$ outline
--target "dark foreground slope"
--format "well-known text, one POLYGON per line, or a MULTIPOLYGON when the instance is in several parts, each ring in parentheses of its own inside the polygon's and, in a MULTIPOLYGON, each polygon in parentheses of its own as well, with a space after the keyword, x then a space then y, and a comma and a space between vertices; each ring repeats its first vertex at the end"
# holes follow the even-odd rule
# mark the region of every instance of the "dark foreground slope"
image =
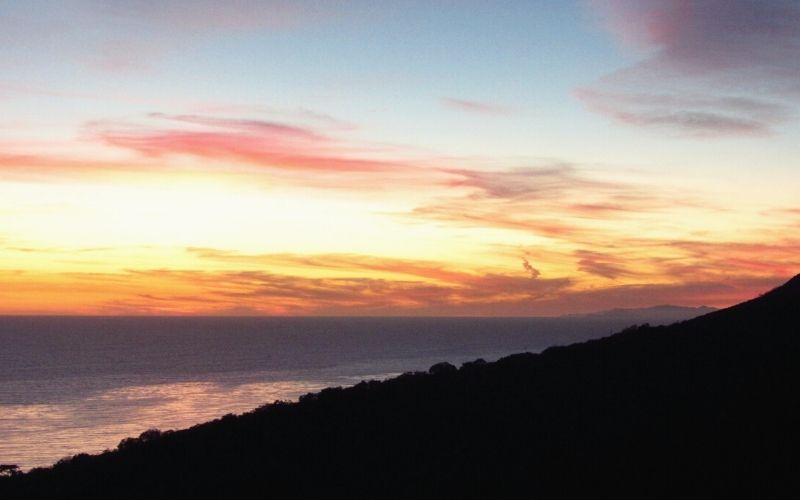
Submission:
POLYGON ((118 451, 98 456, 78 456, 55 467, 0 481, 0 498, 429 498, 513 498, 800 498, 800 276, 780 288, 750 302, 669 327, 631 329, 606 339, 505 358, 495 363, 470 363, 457 370, 441 365, 428 374, 408 374, 386 382, 363 383, 349 389, 331 389, 303 398, 300 403, 270 405, 240 417, 229 417, 179 432, 127 441, 118 451))

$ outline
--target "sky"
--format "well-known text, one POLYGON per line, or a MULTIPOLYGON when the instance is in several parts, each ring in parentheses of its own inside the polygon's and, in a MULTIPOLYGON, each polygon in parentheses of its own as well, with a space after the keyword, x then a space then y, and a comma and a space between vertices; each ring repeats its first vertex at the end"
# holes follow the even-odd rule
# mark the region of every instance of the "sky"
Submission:
POLYGON ((25 0, 0 4, 0 314, 201 315, 416 315, 545 316, 664 304, 726 306, 766 291, 800 271, 800 2, 789 0, 384 1, 274 0, 25 0))

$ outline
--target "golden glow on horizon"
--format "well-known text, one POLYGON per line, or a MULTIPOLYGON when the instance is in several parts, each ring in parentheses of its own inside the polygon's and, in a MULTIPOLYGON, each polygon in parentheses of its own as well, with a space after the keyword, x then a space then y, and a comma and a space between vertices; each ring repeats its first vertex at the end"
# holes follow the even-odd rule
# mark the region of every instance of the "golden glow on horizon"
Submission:
POLYGON ((763 289, 771 277, 788 269, 799 245, 782 239, 773 244, 738 237, 744 227, 756 228, 765 220, 748 207, 738 213, 691 203, 632 212, 605 205, 601 195, 596 206, 561 200, 541 202, 516 197, 501 201, 515 212, 486 212, 463 201, 474 189, 429 185, 430 207, 454 202, 454 212, 414 213, 414 205, 402 199, 346 196, 338 189, 332 197, 325 190, 248 184, 224 174, 166 177, 144 172, 119 181, 0 182, 0 213, 5 213, 0 251, 0 313, 109 314, 554 314, 607 307, 679 301, 721 306, 763 289), (751 278, 717 291, 711 284, 729 279, 714 268, 717 263, 734 263, 751 278), (742 252, 760 251, 774 260, 743 270, 742 252), (700 284, 696 289, 680 290, 680 273, 694 273, 700 284), (535 269, 535 274, 521 265, 526 259, 535 269))

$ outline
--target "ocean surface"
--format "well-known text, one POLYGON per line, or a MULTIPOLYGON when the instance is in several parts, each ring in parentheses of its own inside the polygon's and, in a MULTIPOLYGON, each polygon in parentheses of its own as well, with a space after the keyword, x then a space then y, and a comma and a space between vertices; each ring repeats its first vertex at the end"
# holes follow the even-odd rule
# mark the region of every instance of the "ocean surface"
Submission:
POLYGON ((480 357, 490 361, 517 352, 538 352, 547 347, 608 335, 627 325, 623 319, 606 318, 348 318, 28 317, 0 317, 0 463, 16 464, 24 469, 51 464, 64 457, 81 452, 93 453, 115 448, 120 440, 152 428, 163 430, 184 428, 231 413, 241 413, 276 400, 290 400, 328 386, 348 386, 365 379, 381 379, 408 371, 425 370, 435 362, 448 361, 457 365, 480 357))

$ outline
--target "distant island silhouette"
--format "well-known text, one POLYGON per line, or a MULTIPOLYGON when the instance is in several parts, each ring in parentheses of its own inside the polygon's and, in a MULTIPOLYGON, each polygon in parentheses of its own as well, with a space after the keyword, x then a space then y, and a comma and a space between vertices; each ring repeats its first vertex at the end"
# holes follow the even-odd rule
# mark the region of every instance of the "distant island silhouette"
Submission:
POLYGON ((118 449, 94 456, 78 454, 53 466, 21 474, 8 463, 0 476, 0 499, 72 498, 168 499, 193 498, 567 498, 707 499, 712 498, 800 498, 800 275, 780 287, 753 300, 670 326, 635 326, 607 338, 546 350, 539 354, 518 354, 490 363, 479 360, 456 367, 446 363, 435 364, 428 372, 410 373, 382 382, 368 381, 346 389, 332 388, 304 396, 297 403, 272 403, 240 416, 231 415, 181 431, 149 431, 121 442, 118 449))
POLYGON ((660 305, 646 308, 620 308, 604 310, 590 313, 570 314, 559 316, 563 318, 602 319, 608 319, 637 322, 661 325, 689 319, 705 314, 716 311, 716 308, 705 306, 693 307, 689 307, 670 305, 660 305))

